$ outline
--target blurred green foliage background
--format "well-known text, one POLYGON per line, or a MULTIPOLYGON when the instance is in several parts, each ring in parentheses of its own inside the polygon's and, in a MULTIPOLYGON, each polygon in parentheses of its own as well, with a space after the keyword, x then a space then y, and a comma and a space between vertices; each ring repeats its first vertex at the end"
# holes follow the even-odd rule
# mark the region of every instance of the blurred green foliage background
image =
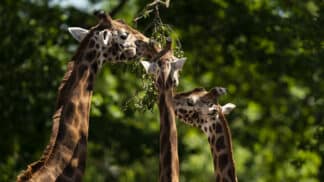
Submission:
MULTIPOLYGON (((285 0, 172 0, 169 9, 160 8, 163 21, 173 27, 173 34, 181 40, 183 50, 188 60, 181 75, 179 91, 189 90, 199 86, 209 89, 214 86, 225 86, 230 92, 219 101, 223 104, 227 102, 235 103, 237 107, 228 119, 232 132, 234 154, 239 181, 244 182, 319 182, 324 180, 324 81, 324 2, 320 0, 307 0, 303 1, 285 0)), ((119 0, 101 1, 79 1, 87 6, 79 7, 63 5, 64 1, 20 0, 1 0, 0 5, 0 125, 0 181, 14 181, 17 174, 31 162, 39 158, 49 139, 51 128, 51 116, 54 112, 55 100, 58 86, 63 76, 68 61, 72 56, 78 44, 66 31, 67 26, 78 26, 88 28, 97 23, 96 18, 90 14, 95 7, 109 11, 116 10, 115 18, 124 18, 129 24, 137 16, 149 1, 127 0, 118 10, 119 0)), ((132 65, 111 65, 107 64, 97 78, 91 111, 87 166, 84 181, 137 181, 157 181, 158 166, 159 127, 157 109, 142 111, 137 97, 144 93, 141 72, 131 68, 132 65)), ((181 175, 181 181, 213 181, 213 167, 207 139, 200 131, 178 122, 179 148, 181 175)), ((151 21, 150 17, 141 20, 134 26, 143 31, 151 21)), ((150 29, 144 33, 150 36, 150 29)))

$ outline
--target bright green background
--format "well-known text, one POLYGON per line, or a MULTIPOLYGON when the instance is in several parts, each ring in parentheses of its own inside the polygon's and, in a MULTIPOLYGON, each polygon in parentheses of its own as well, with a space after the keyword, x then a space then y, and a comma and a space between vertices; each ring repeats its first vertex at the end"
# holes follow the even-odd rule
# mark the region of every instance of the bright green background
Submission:
MULTIPOLYGON (((173 25, 174 33, 180 38, 185 55, 188 59, 181 76, 179 91, 189 90, 201 86, 209 89, 214 86, 225 86, 230 93, 220 99, 221 103, 232 102, 238 106, 228 118, 232 132, 234 152, 239 182, 319 182, 324 180, 324 112, 324 71, 324 2, 320 0, 308 0, 302 1, 284 0, 171 0, 171 6, 168 10, 161 7, 161 16, 164 22, 173 25)), ((88 12, 69 7, 50 6, 48 1, 32 0, 1 0, 0 5, 0 175, 0 181, 13 181, 18 173, 29 163, 38 159, 47 143, 51 128, 51 116, 54 111, 56 92, 63 75, 68 61, 76 50, 77 42, 66 32, 66 26, 90 27, 98 21, 88 12)), ((156 106, 153 111, 145 111, 135 110, 136 93, 142 94, 142 75, 128 66, 107 64, 98 77, 92 103, 90 125, 87 167, 84 181, 88 182, 99 181, 157 181, 158 169, 159 124, 156 106)), ((178 122, 179 148, 181 181, 213 181, 213 167, 207 139, 200 131, 178 122)), ((148 1, 130 0, 115 17, 123 18, 130 23, 148 1)), ((119 3, 115 0, 111 0, 97 6, 108 11, 112 9, 119 3)), ((138 28, 143 31, 150 19, 140 21, 138 28)))

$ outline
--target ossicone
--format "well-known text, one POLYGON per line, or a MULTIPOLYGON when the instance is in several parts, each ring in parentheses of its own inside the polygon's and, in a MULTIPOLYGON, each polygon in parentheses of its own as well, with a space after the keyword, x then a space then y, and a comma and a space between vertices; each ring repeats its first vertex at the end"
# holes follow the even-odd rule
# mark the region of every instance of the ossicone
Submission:
POLYGON ((104 10, 95 10, 93 14, 98 18, 100 22, 98 23, 102 24, 106 24, 108 27, 112 27, 113 23, 112 25, 112 17, 111 19, 110 15, 106 14, 104 10))

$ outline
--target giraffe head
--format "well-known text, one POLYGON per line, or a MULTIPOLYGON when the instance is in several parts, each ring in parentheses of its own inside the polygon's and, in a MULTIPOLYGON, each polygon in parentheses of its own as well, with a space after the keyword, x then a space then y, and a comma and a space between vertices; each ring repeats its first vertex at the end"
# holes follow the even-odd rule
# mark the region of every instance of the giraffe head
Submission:
POLYGON ((215 104, 217 103, 219 96, 226 94, 226 89, 222 87, 215 87, 208 91, 207 91, 203 88, 197 88, 189 92, 182 93, 178 94, 174 97, 174 100, 175 104, 180 106, 185 107, 191 110, 199 111, 199 113, 204 114, 211 114, 215 112, 216 106, 215 104))
POLYGON ((172 54, 171 47, 171 39, 168 39, 166 47, 160 52, 152 62, 145 61, 141 61, 141 63, 145 69, 147 73, 152 75, 155 80, 155 84, 158 89, 165 88, 171 88, 176 87, 179 83, 179 72, 182 68, 186 60, 186 58, 177 58, 172 54))
POLYGON ((149 39, 139 32, 127 25, 121 20, 113 20, 110 16, 105 14, 103 11, 95 12, 95 14, 100 20, 98 24, 88 30, 83 28, 77 27, 71 27, 68 29, 71 34, 76 40, 80 42, 80 47, 84 47, 89 50, 89 59, 93 58, 97 60, 100 66, 101 65, 106 62, 124 62, 134 60, 142 56, 149 57, 150 51, 148 48, 151 43, 149 39))
MULTIPOLYGON (((218 108, 218 104, 217 104, 219 96, 226 94, 226 89, 222 87, 215 87, 208 91, 203 88, 197 88, 191 91, 177 94, 173 98, 173 102, 176 114, 178 118, 184 122, 202 129, 204 128, 202 126, 217 118, 219 112, 218 108)), ((228 114, 235 108, 234 104, 229 103, 221 107, 222 114, 228 114)))

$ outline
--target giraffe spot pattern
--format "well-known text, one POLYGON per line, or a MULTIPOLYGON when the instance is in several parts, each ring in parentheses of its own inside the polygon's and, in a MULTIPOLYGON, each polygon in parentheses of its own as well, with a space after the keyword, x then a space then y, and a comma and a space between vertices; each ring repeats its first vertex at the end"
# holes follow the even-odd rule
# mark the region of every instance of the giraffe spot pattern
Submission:
POLYGON ((207 127, 205 125, 203 128, 204 133, 205 132, 207 132, 207 127))
POLYGON ((85 134, 81 133, 81 136, 79 141, 79 145, 82 146, 83 146, 83 150, 81 150, 79 154, 79 158, 78 169, 82 172, 86 171, 85 170, 86 162, 86 152, 87 136, 85 134))
POLYGON ((82 180, 82 174, 76 174, 73 181, 77 182, 81 182, 82 180))
POLYGON ((70 164, 66 166, 63 172, 64 175, 68 177, 72 177, 74 173, 74 169, 75 170, 71 165, 71 162, 70 164))
POLYGON ((192 116, 193 119, 195 120, 199 119, 197 118, 199 117, 197 112, 194 112, 192 116))
POLYGON ((225 168, 228 162, 228 154, 225 153, 225 154, 220 155, 218 159, 219 168, 222 170, 225 168))
POLYGON ((232 169, 228 169, 228 172, 227 170, 228 175, 232 181, 235 181, 235 177, 234 172, 232 169))
MULTIPOLYGON (((62 173, 59 177, 58 175, 58 178, 54 181, 61 182, 68 182, 73 180, 69 178, 68 177, 63 175, 62 173)), ((51 181, 49 180, 45 180, 46 181, 51 181)), ((44 181, 44 180, 40 180, 40 181, 44 181)))
POLYGON ((88 79, 88 83, 87 90, 89 91, 93 90, 94 78, 93 72, 92 74, 91 72, 88 79))
POLYGON ((95 62, 91 65, 91 69, 95 72, 93 73, 97 73, 98 69, 98 64, 99 63, 95 62))
POLYGON ((215 131, 216 129, 216 124, 214 123, 213 122, 212 127, 215 131))
POLYGON ((75 111, 75 104, 74 104, 71 102, 69 102, 64 108, 64 119, 66 123, 70 123, 71 124, 73 120, 73 118, 75 111))
POLYGON ((216 123, 215 125, 215 129, 216 133, 222 133, 223 131, 222 127, 220 123, 216 123))
POLYGON ((215 140, 215 136, 213 134, 211 137, 210 143, 213 144, 214 144, 215 140))
POLYGON ((84 73, 88 68, 88 66, 83 64, 79 66, 78 73, 81 78, 84 74, 84 73))
POLYGON ((220 181, 221 179, 219 174, 218 173, 216 177, 216 182, 222 182, 220 181))
POLYGON ((119 60, 125 60, 126 58, 127 57, 123 54, 121 54, 119 58, 119 60))
POLYGON ((218 138, 216 142, 216 150, 219 151, 225 148, 224 136, 222 136, 218 138))
POLYGON ((163 154, 162 164, 163 170, 166 171, 167 174, 166 175, 170 177, 171 177, 171 168, 167 165, 170 164, 171 164, 171 151, 169 151, 170 146, 168 145, 169 146, 164 149, 161 150, 165 150, 161 152, 163 153, 162 156, 163 154))
POLYGON ((64 123, 60 123, 59 126, 58 132, 57 135, 57 141, 62 141, 64 138, 66 131, 66 127, 64 123))
POLYGON ((95 50, 91 50, 93 51, 89 51, 86 55, 86 60, 90 62, 91 61, 96 57, 97 53, 95 50))
POLYGON ((111 54, 113 55, 115 55, 113 56, 117 55, 118 51, 118 44, 114 43, 110 49, 109 48, 109 52, 113 53, 111 54))
POLYGON ((212 126, 209 126, 209 132, 212 133, 212 126))
POLYGON ((181 108, 179 110, 180 113, 185 114, 186 114, 186 110, 185 110, 181 108))
POLYGON ((89 46, 90 49, 94 47, 95 43, 96 42, 92 39, 91 41, 90 39, 89 46))
MULTIPOLYGON (((213 157, 213 164, 214 164, 214 169, 217 169, 218 168, 218 164, 217 164, 217 154, 213 152, 212 154, 212 157, 213 157)), ((212 148, 213 149, 213 148, 212 148)), ((213 150, 212 151, 213 151, 213 150)))

